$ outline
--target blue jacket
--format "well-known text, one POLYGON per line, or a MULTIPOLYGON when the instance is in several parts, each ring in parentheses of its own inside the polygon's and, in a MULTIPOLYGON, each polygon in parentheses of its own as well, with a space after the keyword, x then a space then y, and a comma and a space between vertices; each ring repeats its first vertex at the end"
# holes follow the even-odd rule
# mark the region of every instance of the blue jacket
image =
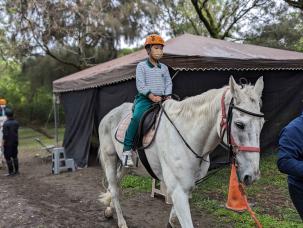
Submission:
POLYGON ((303 112, 300 116, 293 120, 282 130, 279 141, 279 148, 278 159, 277 163, 279 170, 283 173, 288 174, 288 183, 295 185, 299 188, 303 190, 303 112))

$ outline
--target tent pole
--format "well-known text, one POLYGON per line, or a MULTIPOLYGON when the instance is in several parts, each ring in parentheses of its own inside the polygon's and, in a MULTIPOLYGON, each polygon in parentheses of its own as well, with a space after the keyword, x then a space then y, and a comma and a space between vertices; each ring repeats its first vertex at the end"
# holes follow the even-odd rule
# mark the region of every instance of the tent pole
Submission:
POLYGON ((178 74, 180 70, 177 70, 175 74, 172 76, 172 80, 174 80, 174 79, 178 74))
POLYGON ((55 130, 55 145, 58 146, 58 123, 59 119, 57 107, 57 100, 56 95, 57 94, 53 93, 53 100, 54 114, 55 130))

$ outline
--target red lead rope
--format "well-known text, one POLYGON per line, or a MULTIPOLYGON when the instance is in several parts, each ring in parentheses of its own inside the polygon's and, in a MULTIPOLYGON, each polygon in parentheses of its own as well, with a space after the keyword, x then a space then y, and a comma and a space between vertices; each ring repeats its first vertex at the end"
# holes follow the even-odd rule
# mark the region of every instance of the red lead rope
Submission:
POLYGON ((244 190, 244 186, 241 184, 239 184, 239 188, 244 199, 247 209, 247 210, 251 216, 254 221, 255 221, 256 225, 258 228, 262 228, 263 227, 259 220, 257 218, 254 212, 250 207, 248 202, 247 197, 244 190))

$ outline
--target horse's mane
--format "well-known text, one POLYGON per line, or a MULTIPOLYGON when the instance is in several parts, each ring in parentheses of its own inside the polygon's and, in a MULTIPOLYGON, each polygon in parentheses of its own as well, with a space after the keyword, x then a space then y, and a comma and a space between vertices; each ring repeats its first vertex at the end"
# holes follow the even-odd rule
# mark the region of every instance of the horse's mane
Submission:
POLYGON ((220 90, 227 87, 224 87, 220 89, 212 89, 201 94, 195 96, 189 97, 181 101, 176 101, 170 102, 166 105, 165 106, 168 110, 171 115, 174 116, 182 117, 186 119, 190 119, 197 115, 209 116, 216 110, 213 110, 215 107, 214 103, 220 102, 220 100, 221 96, 218 96, 220 90))
MULTIPOLYGON (((212 89, 201 94, 195 96, 189 97, 181 101, 176 101, 168 102, 165 106, 173 117, 174 115, 188 119, 192 118, 196 115, 203 115, 205 118, 210 117, 210 119, 215 112, 218 107, 221 103, 222 92, 230 86, 225 86, 220 89, 212 89)), ((252 99, 261 102, 261 100, 257 96, 253 89, 253 86, 250 84, 248 84, 243 86, 241 90, 252 99)))

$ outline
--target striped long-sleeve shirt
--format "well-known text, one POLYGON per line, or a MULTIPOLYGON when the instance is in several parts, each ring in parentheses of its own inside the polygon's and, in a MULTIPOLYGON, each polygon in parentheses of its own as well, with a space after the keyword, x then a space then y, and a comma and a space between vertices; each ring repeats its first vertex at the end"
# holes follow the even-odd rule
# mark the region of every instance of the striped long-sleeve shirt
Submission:
POLYGON ((152 93, 155 95, 168 95, 172 93, 172 81, 169 72, 168 67, 164 64, 160 63, 159 62, 157 66, 155 66, 148 60, 146 60, 141 62, 137 65, 136 72, 136 85, 138 92, 146 96, 150 93, 152 93))

